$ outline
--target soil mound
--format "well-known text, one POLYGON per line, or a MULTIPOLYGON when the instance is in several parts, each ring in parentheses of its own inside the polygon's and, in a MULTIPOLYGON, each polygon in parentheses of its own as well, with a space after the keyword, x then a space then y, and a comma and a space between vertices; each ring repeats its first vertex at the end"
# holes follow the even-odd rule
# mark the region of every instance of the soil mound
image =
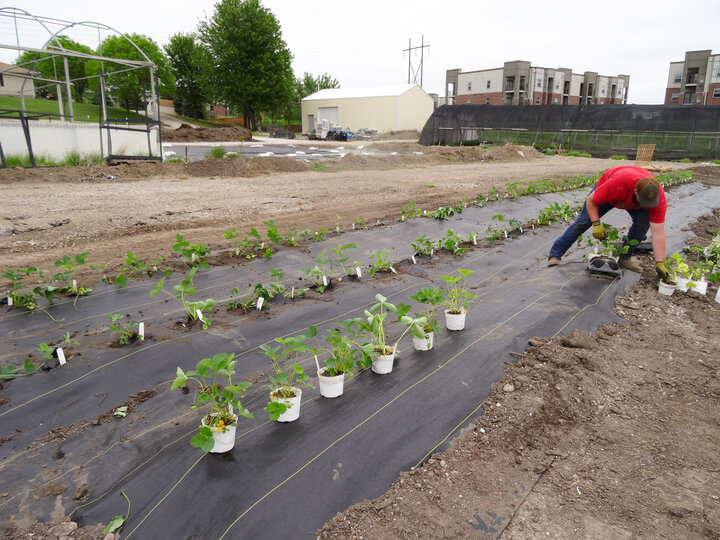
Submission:
POLYGON ((162 134, 163 140, 169 142, 192 142, 215 141, 221 142, 234 141, 248 141, 252 139, 252 133, 247 128, 239 126, 226 126, 214 128, 195 128, 187 124, 181 124, 181 126, 175 129, 163 129, 162 134))

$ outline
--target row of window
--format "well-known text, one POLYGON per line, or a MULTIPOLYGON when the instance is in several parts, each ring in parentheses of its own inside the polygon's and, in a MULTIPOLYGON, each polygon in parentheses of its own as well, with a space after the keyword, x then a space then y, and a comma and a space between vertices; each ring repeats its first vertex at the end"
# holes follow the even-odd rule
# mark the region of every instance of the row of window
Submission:
MULTIPOLYGON (((693 103, 693 98, 695 94, 690 92, 684 93, 684 99, 683 104, 693 103)), ((671 103, 679 103, 679 92, 675 92, 671 94, 671 103)), ((713 93, 712 98, 720 98, 720 87, 713 88, 713 93)), ((702 101, 701 95, 698 95, 697 98, 698 102, 702 101)))
MULTIPOLYGON (((682 74, 680 73, 678 74, 674 74, 674 83, 679 85, 682 81, 682 74)), ((696 81, 694 76, 693 78, 692 75, 697 75, 697 73, 688 73, 688 82, 693 85, 696 81)), ((720 68, 718 68, 715 76, 720 79, 720 68)))

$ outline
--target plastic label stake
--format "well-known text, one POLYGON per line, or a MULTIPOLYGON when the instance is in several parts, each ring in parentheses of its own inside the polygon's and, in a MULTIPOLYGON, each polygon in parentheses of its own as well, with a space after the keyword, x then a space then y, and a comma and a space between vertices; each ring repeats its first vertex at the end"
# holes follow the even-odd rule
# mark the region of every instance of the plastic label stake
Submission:
POLYGON ((291 290, 291 299, 295 298, 294 297, 294 285, 291 290))
POLYGON ((411 257, 413 264, 417 264, 417 262, 414 255, 412 256, 411 257))
POLYGON ((504 236, 506 240, 508 237, 507 231, 505 230, 503 230, 504 236))
POLYGON ((259 297, 257 301, 257 309, 260 310, 262 309, 262 306, 264 302, 264 297, 259 297))
POLYGON ((405 221, 405 217, 403 214, 401 217, 401 221, 403 222, 405 221))
POLYGON ((430 254, 431 258, 433 256, 434 250, 435 249, 431 249, 430 254))
POLYGON ((360 267, 356 267, 356 273, 358 278, 360 279, 362 276, 362 272, 360 267))
POLYGON ((61 347, 56 349, 56 354, 60 365, 64 365, 66 363, 66 359, 63 351, 61 347))
POLYGON ((7 301, 8 299, 8 306, 12 307, 13 305, 13 299, 8 293, 7 301))
POLYGON ((390 269, 393 273, 397 274, 396 270, 391 266, 390 269))
POLYGON ((264 249, 265 243, 263 242, 261 242, 261 249, 264 249))
POLYGON ((522 227, 519 227, 519 230, 521 234, 523 234, 523 230, 522 227))
POLYGON ((200 309, 196 309, 196 313, 197 317, 201 322, 205 322, 204 318, 203 317, 202 311, 200 309))
POLYGON ((336 232, 339 233, 340 233, 340 231, 339 226, 336 226, 336 232))
POLYGON ((145 333, 144 322, 140 322, 138 328, 138 336, 140 340, 144 340, 145 338, 145 333))
POLYGON ((353 222, 352 226, 352 230, 355 230, 355 225, 353 222))
POLYGON ((477 245, 477 239, 476 235, 473 235, 473 244, 476 245, 477 245))
POLYGON ((323 275, 322 278, 322 282, 325 287, 327 287, 328 284, 327 279, 325 275, 323 275))
POLYGON ((72 280, 72 285, 73 289, 77 290, 77 283, 75 279, 72 280))
POLYGON ((535 229, 534 224, 531 224, 532 230, 534 230, 535 229))

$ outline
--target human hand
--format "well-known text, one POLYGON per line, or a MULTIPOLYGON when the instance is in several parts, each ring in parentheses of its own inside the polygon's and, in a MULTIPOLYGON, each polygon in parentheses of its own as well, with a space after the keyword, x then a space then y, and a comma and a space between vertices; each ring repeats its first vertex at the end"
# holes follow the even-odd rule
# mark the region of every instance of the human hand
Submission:
POLYGON ((656 262, 656 271, 658 275, 658 276, 662 281, 667 282, 668 276, 669 275, 667 270, 664 264, 664 261, 659 261, 661 262, 656 262))
POLYGON ((599 240, 603 240, 606 236, 605 230, 603 224, 599 221, 592 221, 593 233, 594 237, 599 240))

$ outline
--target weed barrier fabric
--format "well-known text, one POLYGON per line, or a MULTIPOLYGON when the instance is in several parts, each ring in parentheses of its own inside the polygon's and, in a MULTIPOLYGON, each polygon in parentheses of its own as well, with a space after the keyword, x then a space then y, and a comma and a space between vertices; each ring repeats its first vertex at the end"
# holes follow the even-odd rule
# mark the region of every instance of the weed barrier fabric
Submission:
MULTIPOLYGON (((570 333, 574 328, 593 332, 599 324, 621 320, 613 313, 614 297, 638 279, 628 271, 619 279, 591 276, 584 270, 583 249, 573 248, 558 268, 545 268, 547 250, 564 226, 529 231, 511 241, 469 251, 465 256, 437 256, 416 265, 406 261, 398 265, 398 273, 339 285, 327 293, 246 316, 218 313, 209 331, 177 331, 170 322, 158 323, 153 340, 127 348, 82 350, 82 355, 62 368, 5 383, 2 395, 10 402, 0 407, 0 437, 15 436, 0 447, 0 491, 10 495, 0 501, 0 518, 11 519, 29 508, 33 518, 48 521, 58 507, 82 524, 104 523, 126 510, 122 489, 132 500, 132 511, 122 531, 123 538, 181 537, 224 538, 310 537, 327 519, 355 502, 383 494, 399 473, 424 461, 482 412, 480 406, 514 352, 523 351, 529 337, 570 333), (338 320, 360 315, 378 292, 395 302, 409 303, 407 297, 430 282, 440 286, 439 274, 451 274, 458 266, 477 271, 469 281, 480 298, 470 311, 466 331, 441 333, 432 352, 415 352, 406 335, 392 374, 381 376, 365 371, 347 382, 344 396, 331 400, 319 397, 317 389, 304 390, 300 420, 286 425, 268 422, 265 411, 268 362, 257 350, 258 345, 316 324, 321 335, 338 320), (189 370, 198 359, 222 351, 238 353, 237 380, 256 379, 242 403, 255 414, 255 420, 241 420, 232 456, 205 455, 188 445, 199 420, 189 409, 191 396, 168 390, 177 365, 189 370), (125 419, 107 413, 139 392, 155 390, 156 395, 136 404, 125 419), (84 484, 89 492, 87 499, 74 499, 84 484), (53 429, 57 438, 42 438, 53 429), (105 414, 97 426, 91 421, 105 414)), ((720 189, 689 185, 671 191, 668 219, 668 253, 683 247, 686 224, 720 205, 720 189)), ((439 228, 475 226, 490 218, 486 208, 465 212, 450 222, 419 220, 362 232, 356 237, 389 245, 410 226, 415 239, 427 229, 436 238, 439 228)), ((238 269, 219 268, 205 274, 207 288, 229 281, 223 273, 276 266, 274 259, 238 269)), ((628 225, 625 212, 610 213, 607 219, 628 225)), ((302 358, 304 370, 314 375, 314 360, 302 358)), ((395 323, 389 331, 396 338, 402 329, 395 323)), ((160 303, 159 315, 169 310, 160 303)))

